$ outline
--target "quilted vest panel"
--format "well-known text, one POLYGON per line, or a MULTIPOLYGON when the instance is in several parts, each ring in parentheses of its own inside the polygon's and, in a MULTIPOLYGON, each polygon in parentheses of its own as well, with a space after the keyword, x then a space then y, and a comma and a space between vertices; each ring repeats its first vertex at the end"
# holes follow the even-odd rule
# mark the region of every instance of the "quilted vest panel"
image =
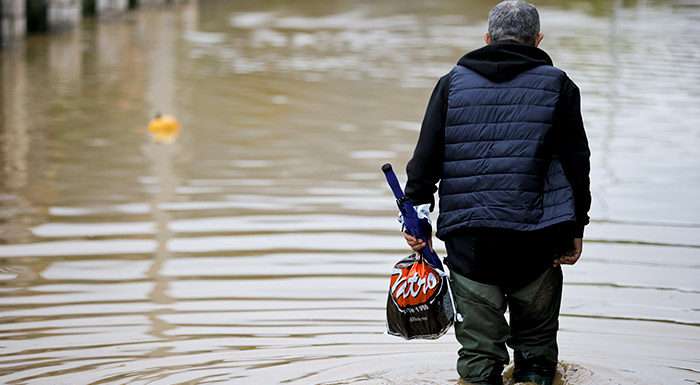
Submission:
POLYGON ((439 188, 440 210, 437 227, 437 236, 443 238, 453 231, 471 227, 501 228, 525 231, 540 229, 558 223, 575 220, 573 192, 560 163, 547 144, 548 133, 552 130, 555 109, 564 75, 562 71, 552 66, 541 66, 525 71, 510 81, 495 83, 465 67, 457 65, 452 71, 449 91, 442 176, 439 188))

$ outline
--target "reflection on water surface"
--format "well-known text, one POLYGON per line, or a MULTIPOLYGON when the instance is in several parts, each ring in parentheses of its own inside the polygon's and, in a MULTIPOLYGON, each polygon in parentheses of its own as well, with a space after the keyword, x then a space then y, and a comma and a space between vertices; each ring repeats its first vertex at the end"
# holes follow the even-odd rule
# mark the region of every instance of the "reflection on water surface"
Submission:
MULTIPOLYGON (((389 268, 406 250, 397 232, 392 201, 378 168, 384 161, 404 165, 414 145, 425 104, 434 83, 466 49, 478 48, 490 2, 270 2, 193 1, 168 9, 141 10, 111 23, 86 21, 75 33, 31 37, 24 45, 2 52, 0 239, 0 382, 13 384, 234 383, 448 383, 457 378, 453 368, 457 345, 451 336, 435 342, 405 342, 383 335, 385 293, 389 268), (144 127, 156 111, 176 115, 184 127, 177 141, 168 146, 150 143, 144 127)), ((561 336, 562 358, 609 374, 619 382, 682 384, 699 382, 700 270, 700 160, 697 156, 700 118, 700 7, 675 1, 545 1, 540 6, 546 36, 543 46, 582 88, 584 114, 593 153, 593 219, 581 265, 567 269, 561 336)))

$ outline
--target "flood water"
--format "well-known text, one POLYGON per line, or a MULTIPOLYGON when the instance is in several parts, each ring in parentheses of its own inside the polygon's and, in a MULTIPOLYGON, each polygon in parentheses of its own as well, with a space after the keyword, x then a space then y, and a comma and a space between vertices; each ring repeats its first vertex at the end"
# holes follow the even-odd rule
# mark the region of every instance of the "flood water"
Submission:
MULTIPOLYGON (((390 266, 407 252, 395 221, 395 206, 378 167, 389 160, 402 171, 415 143, 425 105, 435 81, 467 50, 479 47, 491 1, 397 2, 347 1, 255 1, 194 0, 165 9, 142 9, 117 20, 86 21, 74 32, 30 37, 25 43, 0 52, 0 384, 453 384, 457 344, 452 333, 435 342, 406 342, 384 335, 384 307, 390 266), (173 144, 153 144, 144 129, 156 111, 177 116, 183 131, 173 144)), ((560 338, 561 359, 608 378, 607 384, 700 384, 700 8, 694 1, 546 1, 539 3, 545 39, 542 46, 581 87, 584 117, 592 151, 593 222, 587 229, 584 254, 578 266, 566 267, 560 338)))

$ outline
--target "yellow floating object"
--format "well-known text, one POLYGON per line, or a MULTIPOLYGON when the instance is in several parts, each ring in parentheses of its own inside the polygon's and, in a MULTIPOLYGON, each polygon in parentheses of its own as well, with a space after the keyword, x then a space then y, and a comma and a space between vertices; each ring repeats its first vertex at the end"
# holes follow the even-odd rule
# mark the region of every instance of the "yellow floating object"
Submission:
POLYGON ((180 129, 180 123, 172 116, 158 114, 155 118, 150 121, 148 127, 148 131, 156 142, 162 142, 169 143, 174 141, 178 136, 180 129))

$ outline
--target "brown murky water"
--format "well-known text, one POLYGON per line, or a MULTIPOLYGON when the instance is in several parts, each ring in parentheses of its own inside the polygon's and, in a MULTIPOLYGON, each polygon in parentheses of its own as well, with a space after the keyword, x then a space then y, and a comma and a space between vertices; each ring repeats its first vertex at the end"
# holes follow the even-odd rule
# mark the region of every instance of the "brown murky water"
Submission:
MULTIPOLYGON (((259 384, 442 384, 455 382, 454 362, 457 346, 451 334, 435 342, 406 342, 384 335, 384 299, 390 265, 407 251, 398 234, 392 201, 378 168, 386 160, 402 168, 410 155, 427 98, 437 77, 448 71, 465 50, 478 47, 490 1, 307 2, 193 1, 172 8, 141 10, 121 20, 85 23, 74 33, 31 37, 25 44, 1 52, 0 214, 0 382, 7 384, 169 384, 202 383, 259 384), (183 124, 182 136, 172 145, 151 144, 144 127, 156 110, 176 115, 183 124)), ((540 6, 546 36, 543 46, 582 88, 584 113, 593 153, 593 215, 581 264, 567 270, 560 338, 561 357, 616 383, 683 385, 700 383, 700 67, 700 8, 691 1, 629 1, 543 1, 540 6)))

